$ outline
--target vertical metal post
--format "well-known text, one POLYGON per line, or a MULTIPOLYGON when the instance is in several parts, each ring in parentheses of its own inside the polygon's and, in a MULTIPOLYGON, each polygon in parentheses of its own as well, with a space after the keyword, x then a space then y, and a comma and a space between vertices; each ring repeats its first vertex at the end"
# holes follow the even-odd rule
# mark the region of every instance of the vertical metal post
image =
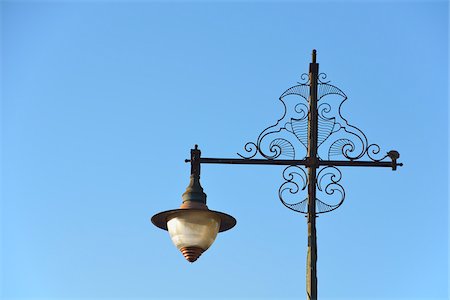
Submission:
POLYGON ((306 274, 306 282, 307 300, 317 300, 317 251, 316 228, 316 172, 318 165, 317 151, 318 137, 318 123, 317 100, 318 72, 318 65, 316 62, 316 50, 313 50, 312 57, 312 63, 310 63, 309 73, 310 85, 309 107, 308 130, 308 156, 307 158, 311 163, 308 169, 308 211, 307 215, 308 233, 308 244, 306 274))

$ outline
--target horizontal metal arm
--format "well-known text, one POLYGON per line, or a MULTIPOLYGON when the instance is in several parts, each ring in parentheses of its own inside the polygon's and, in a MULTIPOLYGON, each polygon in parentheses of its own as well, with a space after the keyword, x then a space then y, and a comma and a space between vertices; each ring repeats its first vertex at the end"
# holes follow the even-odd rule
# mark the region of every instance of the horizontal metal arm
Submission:
MULTIPOLYGON (((259 159, 239 159, 219 158, 200 158, 200 163, 209 164, 233 164, 248 165, 246 164, 255 165, 307 165, 306 160, 281 160, 259 159)), ((190 160, 185 160, 185 162, 190 162, 190 160)))
POLYGON ((384 161, 385 162, 367 161, 342 161, 326 160, 324 161, 320 160, 319 163, 320 166, 349 166, 370 167, 390 167, 394 169, 394 166, 403 166, 403 163, 392 162, 388 162, 384 161))
MULTIPOLYGON (((310 159, 299 160, 257 159, 241 159, 219 158, 200 158, 198 162, 205 164, 228 164, 251 165, 288 165, 297 166, 302 165, 308 167, 312 166, 316 163, 319 166, 344 166, 367 167, 389 167, 395 170, 397 166, 403 166, 403 163, 391 162, 362 161, 347 161, 325 160, 319 160, 315 161, 310 159)), ((190 162, 190 160, 185 160, 185 162, 190 162)))

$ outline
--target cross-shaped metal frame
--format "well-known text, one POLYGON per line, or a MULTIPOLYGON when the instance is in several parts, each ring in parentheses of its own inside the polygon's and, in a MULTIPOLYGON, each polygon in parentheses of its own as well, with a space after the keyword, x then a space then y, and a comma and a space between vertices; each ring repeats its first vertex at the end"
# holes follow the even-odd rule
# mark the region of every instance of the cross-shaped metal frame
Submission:
POLYGON ((241 159, 219 158, 203 158, 197 145, 191 151, 191 158, 185 161, 191 163, 191 175, 200 176, 200 164, 237 164, 260 165, 283 165, 287 166, 283 173, 285 181, 279 189, 279 198, 285 206, 295 211, 306 214, 308 227, 308 243, 306 285, 307 299, 317 299, 317 259, 316 218, 318 214, 331 211, 339 207, 343 203, 345 196, 344 188, 339 184, 342 174, 336 167, 346 166, 353 167, 387 167, 395 170, 403 163, 398 163, 399 153, 393 149, 384 155, 380 155, 380 147, 376 144, 369 144, 367 139, 363 132, 356 127, 349 124, 341 114, 342 103, 347 99, 346 95, 338 88, 324 81, 327 75, 319 72, 319 65, 316 61, 316 49, 312 52, 312 60, 309 67, 309 74, 301 74, 304 82, 290 88, 284 92, 280 98, 285 108, 284 114, 276 124, 265 129, 259 136, 256 143, 252 142, 246 144, 244 148, 248 156, 238 154, 241 159), (301 190, 307 190, 306 198, 294 203, 287 201, 284 195, 296 195, 301 190), (317 197, 317 191, 328 196, 338 195, 338 200, 333 204, 327 203, 317 197), (298 160, 298 150, 303 144, 306 155, 298 160), (327 149, 327 159, 322 159, 319 154, 319 148, 327 149), (325 100, 327 96, 333 96, 338 99, 337 105, 325 100), (300 97, 300 102, 287 100, 293 96, 300 97), (254 159, 257 154, 261 155, 264 159, 254 159), (340 160, 330 159, 339 156, 340 160), (307 171, 299 166, 305 167, 307 171))

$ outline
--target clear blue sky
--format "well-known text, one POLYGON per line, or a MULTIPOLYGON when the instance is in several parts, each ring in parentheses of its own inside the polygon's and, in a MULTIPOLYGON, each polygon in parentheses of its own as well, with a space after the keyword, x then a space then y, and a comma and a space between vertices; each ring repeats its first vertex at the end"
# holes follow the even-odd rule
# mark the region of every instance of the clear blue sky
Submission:
POLYGON ((205 157, 237 157, 246 141, 254 141, 260 132, 279 118, 283 110, 278 97, 307 71, 312 48, 317 48, 320 70, 349 96, 342 113, 385 151, 397 149, 405 166, 396 172, 386 169, 342 169, 347 198, 341 208, 318 219, 318 264, 319 298, 328 299, 448 299, 448 5, 447 1, 316 2, 203 2, 47 1, 2 1, 1 6, 1 152, 1 298, 6 299, 305 299, 306 218, 285 208, 278 199, 282 167, 208 165, 202 168, 202 182, 211 208, 232 214, 239 222, 234 229, 219 235, 215 243, 195 264, 189 264, 171 243, 167 233, 154 227, 148 219, 158 211, 179 207, 182 193, 188 184, 189 166, 183 162, 196 142, 205 157))

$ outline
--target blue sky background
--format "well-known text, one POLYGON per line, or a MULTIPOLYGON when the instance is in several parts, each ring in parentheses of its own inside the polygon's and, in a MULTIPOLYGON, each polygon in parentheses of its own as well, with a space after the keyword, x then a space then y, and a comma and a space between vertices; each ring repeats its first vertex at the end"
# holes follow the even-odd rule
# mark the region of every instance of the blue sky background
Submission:
POLYGON ((194 264, 187 263, 165 233, 152 225, 148 219, 157 212, 180 206, 182 193, 188 184, 189 166, 182 161, 189 156, 189 149, 198 142, 204 157, 236 157, 247 141, 254 141, 260 132, 279 118, 283 110, 278 97, 308 70, 312 48, 317 48, 320 70, 349 97, 342 110, 345 117, 364 131, 370 142, 379 143, 383 151, 397 149, 405 166, 397 171, 370 168, 342 169, 347 196, 342 208, 318 218, 318 271, 320 299, 448 299, 448 5, 447 1, 323 2, 210 2, 2 1, 1 6, 1 63, 2 131, 1 192, 1 294, 2 299, 304 299, 307 231, 305 218, 285 208, 277 199, 283 167, 205 165, 202 169, 202 180, 210 208, 232 214, 239 222, 233 230, 219 235, 214 245, 194 264))

